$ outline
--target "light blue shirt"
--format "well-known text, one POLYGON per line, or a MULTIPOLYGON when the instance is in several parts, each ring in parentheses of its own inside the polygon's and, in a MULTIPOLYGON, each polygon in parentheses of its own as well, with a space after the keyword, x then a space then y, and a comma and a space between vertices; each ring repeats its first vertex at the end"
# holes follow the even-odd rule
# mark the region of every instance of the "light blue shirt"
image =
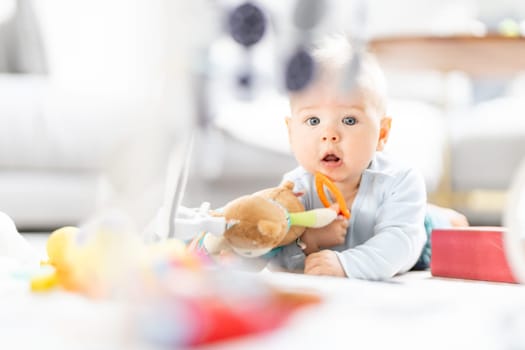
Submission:
MULTIPOLYGON (((351 216, 344 245, 329 248, 335 251, 346 274, 350 278, 373 280, 381 280, 409 270, 416 262, 421 253, 426 240, 424 221, 426 210, 426 191, 423 177, 417 170, 394 160, 382 152, 378 152, 368 168, 363 172, 359 188, 351 209, 351 216)), ((299 167, 284 175, 283 180, 293 181, 295 185, 294 190, 305 192, 301 199, 306 209, 323 208, 316 192, 314 176, 301 167, 299 167)), ((304 270, 305 255, 297 245, 293 243, 282 248, 271 262, 289 270, 304 270)))

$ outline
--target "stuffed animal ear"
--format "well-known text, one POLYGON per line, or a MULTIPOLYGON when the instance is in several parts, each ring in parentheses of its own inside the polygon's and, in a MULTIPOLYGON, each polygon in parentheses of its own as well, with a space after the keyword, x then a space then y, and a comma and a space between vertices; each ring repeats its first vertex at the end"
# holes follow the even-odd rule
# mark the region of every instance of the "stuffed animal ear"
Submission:
POLYGON ((282 228, 280 224, 272 221, 266 220, 260 220, 257 225, 258 231, 263 235, 273 236, 281 232, 282 228))
MULTIPOLYGON (((295 184, 291 181, 286 181, 282 183, 280 187, 286 190, 288 190, 293 191, 295 184)), ((296 197, 300 197, 304 195, 304 192, 302 191, 296 191, 298 192, 293 192, 296 197)))
POLYGON ((293 190, 294 186, 295 186, 293 182, 291 181, 285 181, 285 183, 284 181, 280 187, 282 187, 289 190, 293 190))

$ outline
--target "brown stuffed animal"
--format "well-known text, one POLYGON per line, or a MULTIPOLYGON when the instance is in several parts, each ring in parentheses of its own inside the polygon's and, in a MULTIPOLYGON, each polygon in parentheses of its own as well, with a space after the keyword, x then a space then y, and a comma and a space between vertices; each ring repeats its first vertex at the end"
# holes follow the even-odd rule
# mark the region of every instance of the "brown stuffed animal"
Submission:
POLYGON ((258 257, 277 247, 291 243, 301 236, 306 227, 319 227, 327 225, 335 219, 337 214, 334 210, 327 208, 304 211, 304 207, 298 198, 299 194, 293 192, 294 183, 286 182, 278 187, 263 190, 250 195, 240 197, 228 203, 224 208, 222 215, 226 218, 227 227, 222 237, 209 234, 199 238, 200 243, 211 255, 216 254, 225 249, 230 248, 238 254, 247 257, 258 257))

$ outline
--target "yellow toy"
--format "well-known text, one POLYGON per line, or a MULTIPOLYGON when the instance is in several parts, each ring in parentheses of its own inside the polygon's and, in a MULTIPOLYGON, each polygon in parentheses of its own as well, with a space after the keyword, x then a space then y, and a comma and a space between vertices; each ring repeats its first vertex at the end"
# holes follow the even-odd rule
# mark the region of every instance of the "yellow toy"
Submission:
POLYGON ((151 244, 143 244, 138 236, 124 232, 120 232, 102 226, 81 228, 67 226, 56 230, 48 238, 46 247, 48 258, 45 268, 31 280, 31 290, 36 291, 45 291, 57 286, 61 287, 69 291, 81 293, 93 297, 99 297, 111 295, 114 288, 126 283, 125 279, 129 271, 147 268, 156 261, 162 259, 166 261, 176 258, 184 262, 185 266, 192 268, 198 266, 198 261, 188 256, 185 244, 181 241, 173 239, 151 244))
POLYGON ((36 291, 45 291, 50 289, 61 283, 64 285, 69 279, 68 277, 70 269, 66 255, 68 249, 71 244, 78 229, 74 227, 67 226, 56 230, 51 234, 46 243, 46 250, 48 257, 48 261, 43 263, 44 267, 38 274, 31 279, 31 290, 36 291))

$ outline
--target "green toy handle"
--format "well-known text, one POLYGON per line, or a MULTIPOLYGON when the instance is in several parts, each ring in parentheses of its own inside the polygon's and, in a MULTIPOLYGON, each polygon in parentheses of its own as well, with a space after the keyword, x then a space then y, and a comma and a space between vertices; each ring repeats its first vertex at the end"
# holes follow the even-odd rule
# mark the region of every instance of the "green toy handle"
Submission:
POLYGON ((337 216, 337 212, 332 209, 328 208, 320 208, 302 212, 289 213, 290 219, 290 224, 295 226, 310 227, 316 228, 325 226, 332 222, 337 216))

